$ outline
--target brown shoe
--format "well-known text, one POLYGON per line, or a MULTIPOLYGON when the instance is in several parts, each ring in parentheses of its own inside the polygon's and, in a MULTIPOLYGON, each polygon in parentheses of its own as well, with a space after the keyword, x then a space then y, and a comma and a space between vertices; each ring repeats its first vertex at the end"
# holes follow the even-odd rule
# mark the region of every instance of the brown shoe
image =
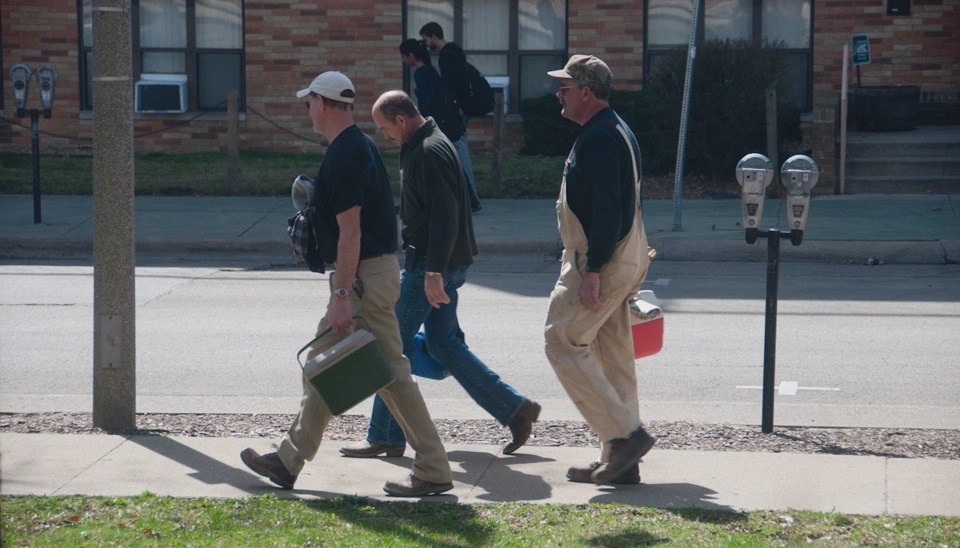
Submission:
POLYGON ((250 447, 241 452, 241 459, 246 466, 255 472, 270 479, 274 483, 284 489, 292 489, 297 477, 290 474, 276 453, 269 453, 261 456, 250 447))
POLYGON ((388 495, 406 497, 420 497, 430 495, 437 495, 453 489, 453 482, 443 483, 437 483, 431 482, 417 478, 411 474, 404 480, 396 482, 392 481, 386 482, 383 489, 388 495))
POLYGON ((592 481, 597 484, 605 484, 620 476, 641 459, 655 444, 656 438, 648 434, 641 426, 631 434, 628 438, 611 440, 610 461, 597 468, 591 475, 592 481))
POLYGON ((386 446, 364 440, 354 444, 339 448, 340 453, 348 457, 357 458, 373 458, 385 453, 385 457, 399 457, 403 456, 406 446, 386 446))
MULTIPOLYGON (((590 475, 603 464, 599 461, 595 461, 583 468, 573 467, 569 468, 566 476, 569 481, 581 483, 594 483, 590 475)), ((626 472, 616 477, 608 482, 610 484, 638 484, 642 481, 639 471, 639 462, 631 468, 628 468, 626 472)))
POLYGON ((541 408, 539 404, 530 400, 526 400, 521 405, 508 426, 513 436, 513 441, 505 445, 503 449, 503 454, 511 454, 525 444, 531 434, 532 428, 532 424, 537 421, 541 408))

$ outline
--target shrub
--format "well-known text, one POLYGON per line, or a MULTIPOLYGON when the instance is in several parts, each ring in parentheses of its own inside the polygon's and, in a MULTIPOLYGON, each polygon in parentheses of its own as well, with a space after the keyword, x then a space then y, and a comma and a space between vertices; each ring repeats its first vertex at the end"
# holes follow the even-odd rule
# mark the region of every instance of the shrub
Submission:
MULTIPOLYGON (((747 39, 733 40, 711 40, 698 47, 694 70, 685 154, 685 172, 729 180, 735 185, 734 170, 740 159, 749 152, 766 152, 766 87, 776 80, 778 104, 778 136, 781 160, 795 151, 786 149, 800 140, 799 111, 793 101, 795 87, 783 42, 757 44, 747 39)), ((662 175, 674 172, 686 65, 685 47, 662 59, 648 79, 646 91, 612 91, 610 104, 633 130, 641 147, 643 174, 662 175)), ((562 117, 557 99, 552 94, 523 100, 524 147, 520 153, 529 155, 566 156, 580 130, 578 125, 562 117)))
MULTIPOLYGON (((778 141, 783 146, 800 140, 799 111, 794 102, 796 84, 791 77, 785 44, 779 41, 757 44, 747 39, 709 41, 697 48, 692 84, 685 157, 685 169, 695 174, 732 180, 736 165, 743 156, 750 152, 766 152, 766 87, 776 81, 777 99, 778 141)), ((672 131, 675 137, 679 130, 686 65, 686 48, 665 57, 648 79, 647 90, 660 106, 661 118, 658 125, 665 132, 672 131)), ((676 158, 676 137, 669 155, 675 167, 676 158)))

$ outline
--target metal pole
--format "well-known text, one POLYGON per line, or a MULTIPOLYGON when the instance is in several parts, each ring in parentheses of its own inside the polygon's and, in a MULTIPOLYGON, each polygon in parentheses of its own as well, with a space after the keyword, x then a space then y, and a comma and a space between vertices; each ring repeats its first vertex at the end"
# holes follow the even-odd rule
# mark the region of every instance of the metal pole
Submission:
POLYGON ((690 97, 692 84, 693 70, 693 65, 696 54, 696 36, 699 8, 701 0, 694 0, 686 68, 685 75, 684 92, 682 101, 681 118, 678 140, 677 159, 675 170, 674 203, 674 231, 680 231, 682 227, 681 215, 682 203, 682 185, 685 143, 687 135, 690 97))
POLYGON ((765 329, 762 410, 762 433, 773 433, 776 344, 778 284, 779 257, 780 239, 781 234, 778 229, 771 228, 768 232, 768 255, 765 329))
MULTIPOLYGON (((779 81, 774 81, 767 87, 766 94, 766 123, 767 155, 772 165, 776 166, 780 165, 778 159, 778 138, 777 105, 777 95, 776 86, 779 81)), ((773 180, 769 186, 772 190, 767 194, 771 197, 779 197, 778 170, 774 169, 773 180)))
POLYGON ((843 54, 842 77, 842 93, 841 97, 840 132, 839 185, 839 194, 844 194, 845 178, 846 150, 847 115, 848 105, 847 101, 848 87, 847 79, 848 63, 848 46, 844 44, 843 54))
POLYGON ((41 224, 41 208, 40 185, 40 166, 39 143, 39 111, 36 109, 30 109, 31 120, 33 175, 34 220, 35 224, 41 224))

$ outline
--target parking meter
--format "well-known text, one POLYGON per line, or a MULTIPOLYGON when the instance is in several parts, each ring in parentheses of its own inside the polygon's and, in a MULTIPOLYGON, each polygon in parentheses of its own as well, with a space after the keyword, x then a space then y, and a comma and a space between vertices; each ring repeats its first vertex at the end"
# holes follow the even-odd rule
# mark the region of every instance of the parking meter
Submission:
POLYGON ((742 211, 743 225, 745 229, 747 243, 752 244, 756 242, 757 236, 757 230, 759 226, 767 187, 773 179, 774 169, 770 161, 766 156, 756 153, 752 153, 743 157, 738 164, 736 170, 737 181, 742 186, 742 211))
POLYGON ((56 81, 57 83, 57 72, 52 66, 44 65, 37 70, 36 77, 40 85, 41 99, 44 117, 50 119, 54 100, 56 81))
POLYGON ((30 69, 25 65, 21 64, 17 64, 10 69, 9 75, 13 84, 15 103, 18 117, 22 118, 25 112, 27 101, 27 94, 32 73, 30 69))
POLYGON ((818 167, 812 159, 804 155, 795 155, 786 160, 781 169, 781 179, 787 190, 787 199, 789 227, 791 231, 791 243, 798 247, 802 241, 803 231, 805 227, 812 189, 818 181, 818 167))

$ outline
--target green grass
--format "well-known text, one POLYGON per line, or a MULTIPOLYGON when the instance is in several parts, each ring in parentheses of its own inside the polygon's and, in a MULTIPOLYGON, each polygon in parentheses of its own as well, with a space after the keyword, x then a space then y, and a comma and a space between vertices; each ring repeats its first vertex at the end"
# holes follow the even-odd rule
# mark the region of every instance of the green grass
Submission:
POLYGON ((304 501, 279 499, 271 495, 230 500, 180 499, 144 494, 136 497, 120 498, 72 496, 60 497, 2 497, 3 546, 443 546, 447 547, 512 546, 622 547, 631 546, 957 546, 960 541, 960 518, 869 516, 790 511, 741 513, 700 510, 666 510, 618 505, 536 505, 521 503, 481 504, 382 502, 353 497, 304 501))
MULTIPOLYGON (((135 156, 135 190, 137 195, 201 195, 215 196, 228 194, 226 181, 227 163, 226 154, 208 153, 185 155, 152 154, 135 156)), ((241 152, 238 196, 288 196, 294 178, 301 173, 314 177, 323 158, 321 154, 298 154, 241 152)), ((530 198, 557 197, 563 168, 564 158, 510 157, 503 160, 502 198, 530 198)), ((89 156, 65 156, 43 155, 40 160, 41 192, 45 194, 90 195, 93 187, 93 158, 89 156)), ((31 194, 33 190, 32 155, 26 154, 1 153, 0 158, 0 193, 31 194)), ((491 179, 491 157, 472 157, 480 197, 494 197, 491 179)), ((399 193, 399 162, 396 154, 384 154, 384 160, 395 193, 399 193)))

